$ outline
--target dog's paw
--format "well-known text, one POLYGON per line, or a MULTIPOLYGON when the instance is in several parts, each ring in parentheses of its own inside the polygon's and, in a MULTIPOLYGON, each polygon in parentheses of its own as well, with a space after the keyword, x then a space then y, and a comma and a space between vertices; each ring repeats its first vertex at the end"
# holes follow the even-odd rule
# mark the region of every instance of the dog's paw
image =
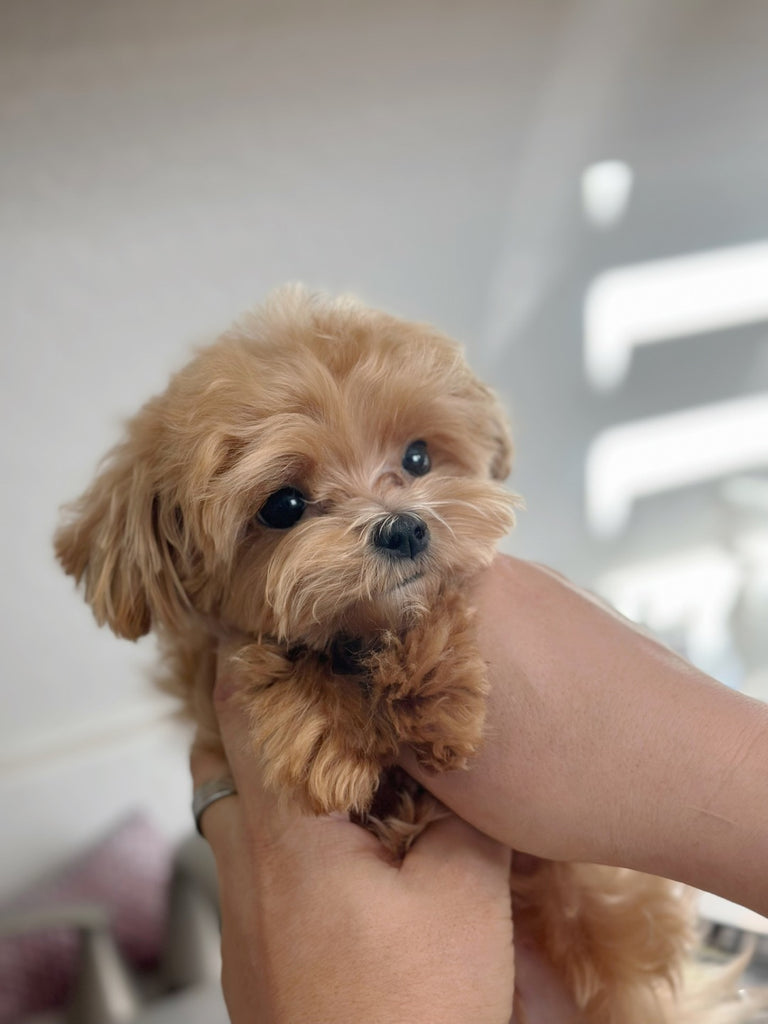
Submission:
POLYGON ((485 718, 485 677, 464 664, 461 672, 448 661, 442 666, 430 673, 410 695, 389 695, 389 714, 400 742, 409 744, 414 750, 421 766, 437 771, 444 771, 465 768, 480 746, 485 718))
POLYGON ((379 782, 380 763, 349 757, 341 760, 332 743, 324 745, 312 760, 305 778, 301 780, 295 790, 303 806, 312 813, 319 815, 336 812, 362 814, 370 808, 379 782))
POLYGON ((320 815, 335 812, 363 812, 370 807, 378 782, 381 759, 351 747, 351 730, 332 716, 325 716, 325 709, 319 704, 308 713, 307 708, 293 731, 275 730, 273 722, 263 721, 253 731, 254 748, 263 767, 266 786, 279 794, 288 794, 308 812, 320 815))
POLYGON ((337 811, 363 813, 371 806, 382 764, 392 758, 397 748, 396 738, 390 726, 371 721, 370 708, 364 692, 352 681, 329 676, 327 666, 308 652, 300 657, 289 658, 274 648, 253 644, 237 658, 247 684, 247 699, 253 749, 263 768, 265 784, 274 792, 287 795, 311 813, 325 814, 337 811))
POLYGON ((406 722, 400 722, 421 767, 438 772, 465 769, 480 747, 484 717, 484 704, 474 708, 468 706, 464 694, 464 699, 444 700, 438 703, 428 702, 416 714, 410 713, 406 722))
POLYGON ((487 689, 485 666, 477 650, 472 616, 460 595, 452 594, 435 607, 431 615, 402 637, 392 637, 386 646, 376 651, 370 662, 373 699, 382 716, 392 722, 398 741, 412 746, 421 764, 430 769, 441 771, 463 768, 479 748, 484 724, 487 689))
POLYGON ((338 714, 339 709, 320 701, 312 705, 304 703, 300 713, 295 714, 290 722, 273 714, 259 720, 254 729, 254 747, 263 766, 266 784, 276 793, 288 793, 306 810, 315 814, 327 814, 333 812, 364 812, 371 804, 378 782, 382 756, 368 744, 358 742, 360 731, 352 717, 346 720, 338 714))

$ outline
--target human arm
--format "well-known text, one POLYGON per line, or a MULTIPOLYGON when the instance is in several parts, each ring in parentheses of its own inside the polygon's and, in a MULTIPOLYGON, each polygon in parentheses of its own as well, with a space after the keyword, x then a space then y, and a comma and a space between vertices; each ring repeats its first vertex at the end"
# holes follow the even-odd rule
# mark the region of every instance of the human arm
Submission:
POLYGON ((406 753, 403 764, 459 816, 507 845, 545 858, 608 863, 671 877, 768 913, 768 707, 726 688, 695 669, 609 609, 550 570, 501 555, 477 580, 474 594, 481 651, 488 664, 491 689, 484 746, 467 773, 425 774, 406 753))

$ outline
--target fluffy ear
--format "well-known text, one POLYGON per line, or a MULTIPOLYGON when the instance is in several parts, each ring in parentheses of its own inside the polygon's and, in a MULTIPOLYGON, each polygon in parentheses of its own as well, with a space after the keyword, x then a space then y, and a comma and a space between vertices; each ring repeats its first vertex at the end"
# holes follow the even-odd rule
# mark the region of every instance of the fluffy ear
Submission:
POLYGON ((493 447, 490 465, 490 474, 493 479, 501 481, 507 478, 511 470, 514 451, 512 440, 506 417, 500 403, 493 395, 489 406, 490 433, 493 447))
POLYGON ((486 463, 489 475, 492 479, 501 481, 506 479, 511 470, 514 449, 510 431, 505 413, 500 401, 492 390, 469 371, 457 394, 469 405, 469 417, 471 435, 481 442, 486 452, 486 463))
POLYGON ((103 471, 81 498, 66 509, 64 521, 55 536, 55 552, 65 571, 84 583, 85 597, 100 625, 107 623, 118 636, 135 639, 148 632, 156 617, 166 622, 176 620, 187 599, 176 572, 170 540, 165 533, 184 529, 180 514, 173 510, 166 516, 150 479, 149 469, 129 441, 112 452, 103 471))

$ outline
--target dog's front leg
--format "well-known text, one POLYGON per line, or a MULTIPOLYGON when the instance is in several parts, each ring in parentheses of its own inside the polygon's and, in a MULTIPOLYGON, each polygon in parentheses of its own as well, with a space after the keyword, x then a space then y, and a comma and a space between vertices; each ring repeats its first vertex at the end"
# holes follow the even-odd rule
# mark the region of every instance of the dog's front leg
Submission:
POLYGON ((484 721, 487 687, 485 666, 477 650, 473 614, 460 594, 454 592, 440 597, 428 614, 403 636, 395 637, 370 657, 369 666, 373 682, 376 717, 390 721, 399 742, 411 745, 422 765, 441 771, 465 767, 468 760, 479 748, 484 721))
POLYGON ((377 787, 382 764, 394 756, 398 741, 390 722, 374 720, 367 695, 355 678, 333 674, 326 661, 309 651, 291 654, 270 642, 247 644, 234 655, 233 664, 249 715, 254 749, 263 766, 266 785, 278 793, 291 792, 307 810, 320 815, 334 811, 364 813, 370 806, 377 787))

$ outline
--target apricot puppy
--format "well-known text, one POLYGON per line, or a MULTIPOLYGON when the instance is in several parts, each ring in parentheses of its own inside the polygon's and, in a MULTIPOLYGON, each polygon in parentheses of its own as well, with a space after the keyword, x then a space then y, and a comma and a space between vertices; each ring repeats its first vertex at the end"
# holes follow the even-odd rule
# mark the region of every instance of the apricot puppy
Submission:
POLYGON ((74 505, 55 542, 64 569, 85 583, 85 594, 98 620, 128 639, 156 629, 175 663, 174 686, 211 725, 206 705, 215 642, 222 633, 242 635, 239 663, 246 678, 255 745, 271 784, 294 793, 313 812, 368 810, 383 766, 404 742, 413 744, 423 761, 443 769, 463 765, 479 743, 483 719, 484 670, 471 643, 460 583, 491 560, 496 543, 511 527, 514 499, 497 483, 508 473, 510 445, 501 411, 488 389, 473 377, 456 346, 438 333, 356 305, 287 290, 242 321, 173 378, 167 391, 140 410, 90 490, 74 505))
MULTIPOLYGON (((165 649, 170 681, 213 744, 217 737, 211 701, 217 645, 223 636, 237 639, 236 668, 250 719, 254 748, 270 786, 297 799, 311 812, 345 811, 367 819, 397 854, 435 813, 431 798, 394 773, 383 788, 379 781, 401 744, 410 743, 423 763, 442 771, 465 766, 482 739, 486 683, 464 594, 468 579, 492 560, 497 542, 512 526, 515 500, 500 484, 509 471, 511 444, 498 401, 468 368, 457 345, 428 326, 411 324, 356 303, 284 289, 205 349, 129 422, 125 439, 111 452, 91 488, 70 508, 55 540, 59 561, 83 586, 97 620, 130 640, 155 629, 165 649)), ((644 1024, 684 1019, 667 992, 687 949, 689 913, 668 882, 611 869, 547 864, 528 880, 513 880, 515 909, 564 975, 587 1023, 644 1024)))

